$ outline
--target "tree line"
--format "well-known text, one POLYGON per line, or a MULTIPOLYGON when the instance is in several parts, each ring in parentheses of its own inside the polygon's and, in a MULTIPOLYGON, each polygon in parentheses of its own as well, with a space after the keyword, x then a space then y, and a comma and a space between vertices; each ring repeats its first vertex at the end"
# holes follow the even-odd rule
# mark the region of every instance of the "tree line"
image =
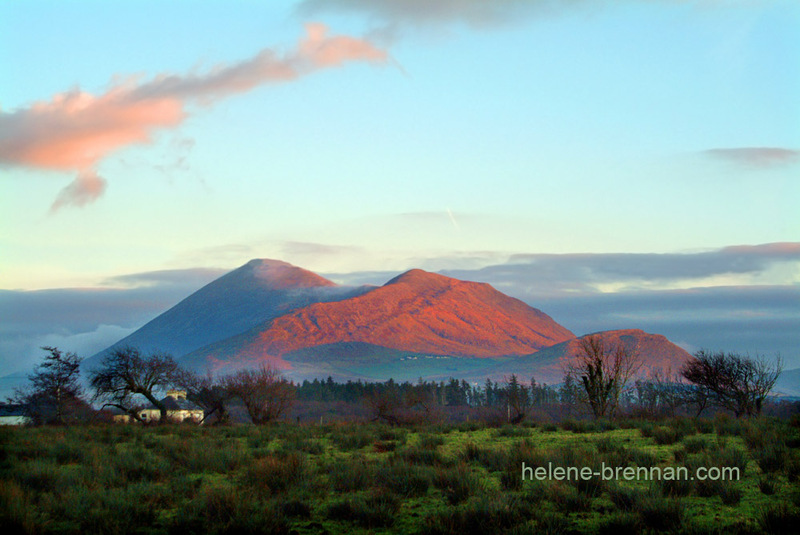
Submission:
POLYGON ((698 416, 709 410, 726 410, 738 417, 758 415, 784 366, 779 356, 775 362, 734 353, 699 351, 676 373, 651 372, 647 377, 637 376, 643 362, 638 354, 621 346, 608 344, 598 335, 582 339, 578 357, 565 367, 563 381, 557 385, 539 384, 534 377, 526 380, 512 374, 501 381, 487 380, 481 385, 453 378, 446 381, 386 382, 349 381, 337 384, 331 377, 294 384, 268 365, 220 376, 200 375, 183 368, 169 355, 157 352, 145 354, 131 347, 112 350, 88 376, 90 395, 85 392, 80 380, 80 357, 53 347, 43 347, 47 354, 29 377, 29 387, 17 391, 12 401, 25 407, 26 415, 36 424, 66 424, 88 420, 98 410, 112 409, 142 423, 141 411, 148 403, 159 411, 161 423, 168 421, 169 409, 162 395, 169 389, 184 389, 187 399, 204 410, 204 419, 222 424, 231 420, 231 407, 241 407, 254 424, 266 424, 287 415, 295 402, 355 402, 366 407, 371 419, 396 424, 441 419, 443 408, 487 409, 503 415, 509 423, 519 423, 538 407, 582 407, 594 418, 614 417, 622 412, 649 415, 687 413, 698 416))

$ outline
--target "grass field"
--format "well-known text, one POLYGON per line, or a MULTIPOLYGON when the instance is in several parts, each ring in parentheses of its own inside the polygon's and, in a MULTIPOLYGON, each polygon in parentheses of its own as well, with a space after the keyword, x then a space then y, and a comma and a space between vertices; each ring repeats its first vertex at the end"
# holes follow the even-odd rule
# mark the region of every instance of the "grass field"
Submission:
POLYGON ((704 533, 795 533, 800 522, 800 428, 778 420, 739 421, 725 418, 714 420, 675 419, 659 421, 586 422, 491 428, 473 424, 403 428, 369 424, 192 427, 187 425, 0 429, 0 523, 3 533, 458 533, 615 533, 663 532, 704 533), (739 467, 740 481, 634 481, 591 479, 587 481, 522 480, 522 462, 529 466, 646 467, 685 466, 692 475, 698 467, 739 467))

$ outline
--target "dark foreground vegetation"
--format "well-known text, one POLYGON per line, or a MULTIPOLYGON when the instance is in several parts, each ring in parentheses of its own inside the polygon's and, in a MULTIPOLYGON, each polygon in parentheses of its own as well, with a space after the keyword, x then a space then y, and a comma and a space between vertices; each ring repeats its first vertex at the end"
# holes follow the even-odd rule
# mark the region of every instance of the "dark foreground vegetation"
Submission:
POLYGON ((44 426, 0 429, 0 524, 3 533, 422 533, 428 534, 549 533, 795 533, 800 522, 800 419, 737 418, 721 415, 711 419, 682 418, 599 420, 567 420, 551 423, 490 426, 472 421, 455 424, 390 426, 380 423, 292 424, 199 426, 189 424, 44 426), (578 481, 522 480, 522 462, 529 466, 648 467, 686 466, 693 474, 697 467, 739 467, 740 481, 626 481, 621 479, 578 481))

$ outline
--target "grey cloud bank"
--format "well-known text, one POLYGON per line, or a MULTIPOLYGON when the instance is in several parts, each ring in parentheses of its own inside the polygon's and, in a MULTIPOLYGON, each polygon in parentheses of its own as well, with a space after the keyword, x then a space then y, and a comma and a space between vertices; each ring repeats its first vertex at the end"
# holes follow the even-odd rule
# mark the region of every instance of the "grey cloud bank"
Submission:
MULTIPOLYGON (((718 250, 683 254, 602 254, 514 255, 507 262, 474 269, 442 270, 445 275, 493 284, 498 290, 534 305, 577 334, 620 328, 638 328, 663 335, 690 351, 706 348, 784 356, 788 368, 800 366, 800 243, 779 243, 762 245, 726 247, 718 250), (766 279, 764 283, 713 284, 715 278, 732 274, 750 280, 766 279), (602 291, 602 285, 615 285, 615 291, 602 291), (776 280, 775 271, 782 273, 776 280)), ((29 370, 41 358, 40 345, 51 344, 87 356, 107 346, 172 306, 228 270, 214 269, 188 269, 150 272, 118 276, 104 281, 105 288, 28 291, 0 290, 0 375, 29 370)), ((343 284, 383 284, 398 272, 319 273, 343 284)))

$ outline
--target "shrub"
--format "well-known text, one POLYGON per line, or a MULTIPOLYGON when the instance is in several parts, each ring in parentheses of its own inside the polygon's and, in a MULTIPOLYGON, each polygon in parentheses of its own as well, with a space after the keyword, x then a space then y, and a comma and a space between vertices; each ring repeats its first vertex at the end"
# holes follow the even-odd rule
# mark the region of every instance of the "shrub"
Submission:
POLYGON ((759 524, 763 531, 772 535, 787 534, 793 534, 797 532, 797 526, 800 525, 800 512, 796 509, 792 509, 786 502, 773 506, 762 512, 759 518, 759 524))
POLYGON ((777 484, 776 480, 771 477, 767 477, 765 478, 761 478, 758 483, 758 487, 761 492, 766 495, 773 495, 776 490, 777 484))
POLYGON ((699 433, 708 434, 714 432, 714 423, 710 420, 706 418, 699 418, 694 420, 694 424, 696 429, 699 433))
POLYGON ((549 499, 556 507, 560 511, 567 513, 581 512, 591 510, 592 498, 585 493, 579 491, 577 487, 570 485, 552 485, 552 491, 549 499))
POLYGON ((653 492, 642 494, 637 505, 643 524, 649 528, 660 531, 676 532, 681 526, 684 518, 684 508, 682 503, 676 499, 665 497, 653 492))
POLYGON ((350 451, 360 449, 374 442, 376 438, 371 428, 362 426, 358 427, 354 426, 349 426, 346 428, 340 428, 331 434, 331 439, 341 451, 350 451))
POLYGON ((653 422, 645 421, 639 426, 639 430, 642 437, 646 438, 650 438, 653 436, 654 430, 656 426, 653 422))
POLYGON ((60 440, 53 447, 51 453, 52 456, 58 464, 62 464, 80 463, 84 462, 86 458, 86 454, 85 450, 80 443, 74 442, 68 442, 65 440, 60 440))
POLYGON ((721 436, 729 435, 732 436, 737 436, 742 434, 744 427, 744 425, 741 420, 732 418, 724 414, 719 414, 714 420, 714 426, 717 434, 721 436))
POLYGON ((570 533, 572 525, 567 516, 562 513, 552 512, 546 512, 537 515, 535 520, 531 520, 515 527, 508 532, 511 535, 533 535, 546 534, 544 535, 570 533))
POLYGON ((443 466, 449 464, 442 454, 434 449, 430 449, 420 445, 416 446, 408 447, 405 450, 399 453, 399 457, 411 463, 432 466, 443 466))
POLYGON ((308 482, 309 476, 306 458, 300 454, 291 454, 283 456, 270 455, 255 461, 245 469, 244 473, 240 480, 244 485, 268 494, 282 492, 308 482))
POLYGON ((708 441, 703 437, 694 436, 685 438, 683 442, 686 452, 692 454, 698 453, 704 451, 708 448, 708 441))
POLYGON ((761 447, 752 452, 757 463, 763 472, 768 473, 781 471, 785 468, 789 459, 789 449, 784 443, 776 441, 762 444, 761 447))
POLYGON ((618 484, 613 484, 608 486, 607 490, 611 501, 620 511, 630 512, 635 510, 638 505, 643 499, 645 492, 639 488, 622 486, 618 484))
POLYGON ((530 429, 526 427, 522 426, 504 425, 493 432, 494 437, 526 437, 530 436, 530 429))
POLYGON ((209 486, 203 488, 187 506, 179 508, 169 527, 169 532, 173 534, 197 533, 222 534, 289 534, 289 525, 283 512, 270 504, 259 501, 251 492, 247 492, 227 486, 209 486))
POLYGON ((625 447, 617 440, 613 439, 609 437, 603 437, 598 440, 595 443, 598 451, 602 453, 610 453, 619 451, 625 447))
POLYGON ((362 489, 368 486, 372 483, 374 476, 374 468, 366 462, 366 458, 362 455, 355 455, 349 458, 336 461, 328 468, 328 474, 330 485, 338 492, 348 492, 362 489))
POLYGON ((366 497, 358 496, 339 500, 328 506, 327 517, 334 520, 347 521, 366 528, 384 527, 391 526, 394 522, 395 515, 400 505, 398 499, 393 495, 385 491, 369 493, 366 497))
POLYGON ((381 440, 373 444, 373 450, 377 453, 386 453, 391 452, 396 450, 398 443, 394 441, 385 441, 381 440))
POLYGON ((113 467, 117 472, 122 481, 131 483, 142 481, 163 481, 174 474, 175 470, 175 466, 163 457, 141 449, 129 449, 112 458, 113 467))
POLYGON ((743 476, 749 460, 745 451, 736 447, 730 446, 709 452, 710 465, 713 465, 721 468, 724 467, 735 467, 739 469, 741 475, 743 476))
POLYGON ((424 520, 422 533, 433 535, 442 534, 465 535, 483 535, 489 533, 500 533, 525 522, 529 520, 531 512, 529 507, 525 503, 518 499, 504 495, 492 497, 474 498, 459 506, 436 512, 427 516, 424 520))
POLYGON ((718 480, 717 483, 717 493, 720 497, 723 504, 731 506, 734 505, 738 505, 743 495, 743 491, 731 481, 718 480))
POLYGON ((36 459, 21 464, 15 472, 14 476, 17 482, 24 489, 39 493, 49 491, 55 488, 58 477, 58 466, 50 460, 42 459, 36 459))
POLYGON ((41 508, 31 504, 25 493, 18 483, 4 480, 0 486, 0 523, 3 527, 4 533, 21 535, 40 531, 39 525, 43 523, 41 508))
POLYGON ((280 509, 283 514, 288 517, 293 517, 306 518, 310 517, 311 511, 311 507, 306 502, 298 500, 289 500, 281 504, 280 509))
POLYGON ((378 438, 383 441, 395 441, 401 444, 405 444, 407 437, 407 431, 402 428, 380 428, 378 432, 378 438))
POLYGON ((692 492, 694 485, 690 479, 680 478, 670 479, 662 478, 655 481, 662 494, 669 496, 676 497, 687 496, 692 492))
POLYGON ((638 514, 627 512, 616 512, 607 515, 598 527, 598 535, 636 535, 643 531, 641 519, 638 514))
POLYGON ((658 426, 653 429, 652 436, 656 444, 663 445, 673 444, 679 441, 682 437, 679 431, 672 427, 662 426, 658 426))
POLYGON ((509 465, 510 454, 506 448, 500 447, 487 448, 469 442, 465 445, 465 449, 461 457, 467 461, 476 461, 483 466, 490 472, 497 471, 504 471, 509 465))
POLYGON ((647 451, 636 448, 632 448, 628 450, 631 463, 639 467, 652 467, 657 465, 658 461, 654 454, 647 451))
POLYGON ((434 486, 442 491, 449 504, 456 504, 465 500, 481 488, 480 483, 476 477, 471 474, 467 465, 461 463, 449 468, 440 468, 436 469, 433 480, 434 486))
POLYGON ((439 446, 444 444, 444 438, 439 435, 434 435, 426 434, 420 436, 419 447, 423 449, 430 450, 435 450, 439 446))
POLYGON ((408 497, 419 496, 425 494, 430 486, 433 477, 432 473, 432 469, 426 466, 417 466, 406 461, 400 460, 395 460, 391 462, 385 463, 378 468, 376 472, 375 479, 376 483, 393 492, 401 496, 408 497))

